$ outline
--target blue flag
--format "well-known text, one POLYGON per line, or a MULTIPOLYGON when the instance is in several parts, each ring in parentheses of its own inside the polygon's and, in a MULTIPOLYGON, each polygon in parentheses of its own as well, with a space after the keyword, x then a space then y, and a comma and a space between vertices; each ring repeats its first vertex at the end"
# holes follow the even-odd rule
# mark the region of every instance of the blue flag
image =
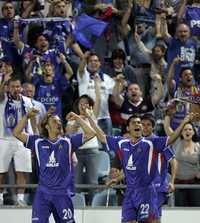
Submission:
POLYGON ((79 16, 76 21, 75 28, 73 31, 73 34, 76 40, 77 41, 84 46, 88 48, 92 48, 93 45, 96 38, 102 35, 108 24, 108 23, 102 21, 94 18, 85 14, 83 14, 79 16))

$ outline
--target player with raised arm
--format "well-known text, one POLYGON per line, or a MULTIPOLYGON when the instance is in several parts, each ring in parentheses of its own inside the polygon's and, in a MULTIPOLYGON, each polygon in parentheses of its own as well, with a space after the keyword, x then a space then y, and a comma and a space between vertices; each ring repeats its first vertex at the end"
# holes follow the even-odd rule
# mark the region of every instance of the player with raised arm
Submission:
POLYGON ((24 143, 27 148, 35 151, 39 168, 39 181, 36 194, 35 195, 32 212, 32 222, 45 223, 49 222, 49 217, 52 212, 56 223, 75 223, 73 206, 68 190, 69 186, 71 183, 71 174, 73 162, 72 161, 71 154, 85 142, 95 136, 94 132, 81 117, 73 113, 71 113, 67 116, 68 120, 74 120, 79 123, 85 134, 76 134, 69 137, 63 136, 62 125, 60 118, 58 116, 52 115, 47 116, 41 125, 42 131, 42 135, 29 135, 22 131, 26 125, 29 118, 35 117, 38 111, 33 108, 25 115, 24 115, 15 128, 13 132, 14 136, 24 143))
POLYGON ((189 122, 194 115, 190 114, 185 118, 183 122, 179 127, 174 134, 169 137, 158 137, 142 138, 142 126, 140 117, 137 115, 132 115, 128 120, 127 124, 130 135, 129 139, 124 137, 118 136, 106 136, 96 124, 93 120, 89 110, 87 110, 88 118, 91 124, 94 129, 99 140, 103 143, 107 144, 108 148, 116 152, 121 153, 122 160, 122 164, 127 186, 123 203, 122 208, 122 222, 131 223, 135 223, 138 221, 147 221, 151 223, 157 223, 159 218, 157 200, 157 193, 155 189, 154 182, 157 172, 157 162, 153 162, 155 158, 157 160, 158 153, 162 153, 168 161, 171 156, 171 153, 167 146, 174 142, 175 139, 179 136, 180 132, 183 127, 185 123, 189 122))

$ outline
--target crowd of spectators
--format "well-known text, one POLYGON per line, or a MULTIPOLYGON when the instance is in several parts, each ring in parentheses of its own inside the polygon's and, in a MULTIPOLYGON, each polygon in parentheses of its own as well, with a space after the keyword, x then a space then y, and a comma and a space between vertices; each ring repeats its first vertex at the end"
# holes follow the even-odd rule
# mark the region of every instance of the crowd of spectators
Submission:
MULTIPOLYGON (((96 121, 103 131, 107 134, 128 134, 126 127, 126 121, 134 113, 151 115, 152 119, 145 119, 150 126, 153 133, 158 135, 171 134, 179 125, 189 111, 200 111, 198 107, 200 92, 200 4, 199 0, 56 0, 24 0, 20 1, 1 1, 0 36, 0 140, 1 144, 0 159, 0 184, 9 183, 9 178, 5 178, 6 174, 10 171, 9 166, 14 163, 17 184, 36 183, 32 177, 27 178, 24 173, 31 172, 31 155, 34 159, 35 155, 24 151, 24 146, 15 140, 12 134, 12 130, 20 118, 30 107, 34 106, 40 111, 34 123, 29 123, 25 130, 31 133, 36 131, 35 124, 39 124, 48 112, 54 112, 65 122, 65 116, 72 110, 84 117, 83 107, 93 108, 96 121), (169 124, 164 131, 163 122, 166 111, 170 116, 169 124), (80 21, 84 20, 84 26, 80 28, 80 21)), ((200 174, 199 118, 197 117, 192 124, 186 125, 179 140, 173 145, 179 165, 176 183, 199 184, 200 174)), ((77 154, 78 162, 75 168, 75 183, 98 184, 98 154, 100 150, 106 150, 105 146, 101 144, 94 138, 81 147, 77 154)), ((176 191, 176 206, 200 206, 199 201, 194 200, 200 195, 199 190, 192 190, 176 191)), ((65 132, 69 134, 83 131, 74 123, 66 123, 65 132)), ((16 202, 20 205, 24 205, 24 188, 18 188, 16 202)), ((1 187, 0 192, 0 204, 6 204, 5 191, 1 187)), ((91 204, 94 191, 90 190, 87 202, 91 204)), ((118 173, 119 168, 114 165, 111 171, 118 173)), ((110 153, 111 162, 115 159, 110 153)), ((37 168, 33 165, 33 172, 37 168)))

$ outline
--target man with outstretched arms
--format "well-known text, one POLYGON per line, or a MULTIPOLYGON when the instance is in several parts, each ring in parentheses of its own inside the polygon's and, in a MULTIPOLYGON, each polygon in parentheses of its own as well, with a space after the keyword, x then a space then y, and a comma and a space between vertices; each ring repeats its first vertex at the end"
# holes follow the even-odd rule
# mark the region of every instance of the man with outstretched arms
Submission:
POLYGON ((127 187, 122 207, 122 222, 131 223, 135 223, 138 221, 147 221, 147 220, 151 223, 156 223, 159 218, 157 200, 157 193, 154 184, 154 180, 157 174, 157 162, 153 162, 159 157, 157 157, 160 152, 166 157, 167 161, 171 155, 170 151, 166 148, 169 144, 173 143, 178 136, 185 123, 186 123, 190 120, 192 115, 187 116, 184 120, 184 122, 171 137, 158 137, 142 138, 142 126, 140 117, 137 115, 132 115, 128 120, 127 124, 130 135, 130 139, 119 136, 107 136, 100 130, 91 117, 90 111, 88 111, 88 117, 90 121, 91 125, 94 129, 98 138, 102 143, 106 143, 109 150, 113 150, 117 153, 120 153, 122 158, 122 164, 125 177, 127 183, 127 187))
POLYGON ((24 143, 27 148, 35 151, 39 168, 39 181, 37 191, 35 195, 32 212, 32 222, 37 223, 47 223, 52 212, 56 223, 74 223, 74 211, 71 199, 68 190, 72 180, 72 176, 71 172, 73 168, 72 153, 86 141, 94 137, 95 133, 79 116, 73 113, 69 113, 67 117, 70 120, 74 120, 79 123, 85 134, 76 134, 69 137, 63 136, 62 125, 60 118, 55 115, 48 115, 42 123, 41 127, 42 131, 41 135, 29 135, 23 131, 23 129, 29 119, 35 116, 39 112, 35 109, 31 109, 26 115, 24 115, 13 131, 14 136, 24 143))

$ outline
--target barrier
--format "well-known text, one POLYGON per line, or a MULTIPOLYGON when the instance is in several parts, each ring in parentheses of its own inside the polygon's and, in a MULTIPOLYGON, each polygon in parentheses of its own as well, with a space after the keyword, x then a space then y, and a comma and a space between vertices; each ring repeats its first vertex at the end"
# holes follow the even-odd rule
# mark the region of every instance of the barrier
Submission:
MULTIPOLYGON (((76 223, 121 223, 121 209, 119 208, 103 208, 99 209, 84 208, 86 209, 81 209, 75 210, 75 215, 76 223)), ((163 211, 162 223, 179 223, 177 222, 186 223, 190 222, 194 223, 198 223, 200 218, 200 208, 189 208, 191 209, 185 208, 168 208, 163 211)), ((1 208, 0 209, 0 222, 3 223, 27 223, 31 222, 31 208, 25 208, 7 207, 3 207, 1 208)), ((51 216, 50 221, 50 223, 55 223, 51 216)))

